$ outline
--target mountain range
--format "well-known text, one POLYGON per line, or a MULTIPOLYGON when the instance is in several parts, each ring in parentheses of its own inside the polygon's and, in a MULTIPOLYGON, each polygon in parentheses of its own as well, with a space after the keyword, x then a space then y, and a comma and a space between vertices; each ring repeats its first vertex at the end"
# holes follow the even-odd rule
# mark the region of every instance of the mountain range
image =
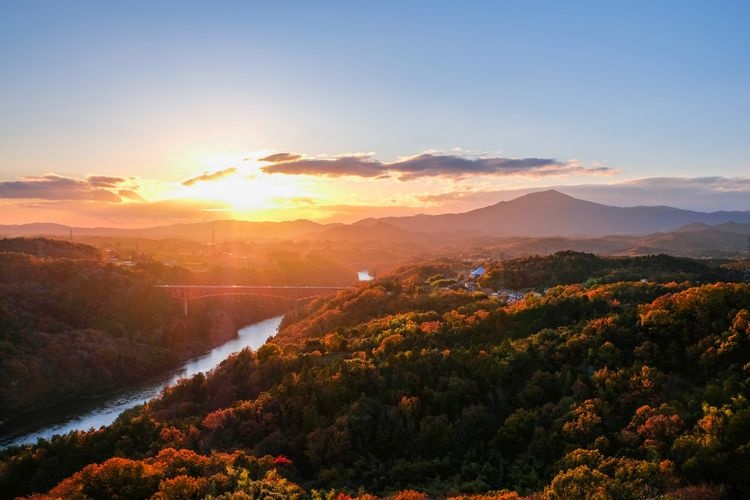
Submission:
POLYGON ((78 236, 95 236, 208 241, 257 240, 299 240, 404 243, 422 246, 491 245, 506 248, 513 253, 528 253, 535 249, 540 253, 551 248, 588 250, 603 253, 652 253, 656 252, 730 255, 745 252, 750 234, 750 211, 699 212, 664 206, 615 207, 574 198, 554 190, 527 194, 512 200, 461 213, 374 218, 364 219, 352 224, 321 224, 307 220, 276 222, 258 222, 225 220, 132 229, 100 227, 84 228, 42 223, 0 226, 0 236, 28 236, 41 235, 59 237, 78 236))
MULTIPOLYGON (((528 194, 509 201, 503 201, 493 205, 458 214, 426 215, 380 218, 377 222, 384 222, 406 230, 426 232, 437 231, 473 231, 500 236, 592 236, 645 234, 670 230, 692 223, 702 223, 712 225, 728 222, 750 223, 750 211, 725 211, 706 213, 661 206, 615 207, 574 198, 554 190, 547 190, 528 194)), ((358 222, 367 225, 373 219, 358 222)))

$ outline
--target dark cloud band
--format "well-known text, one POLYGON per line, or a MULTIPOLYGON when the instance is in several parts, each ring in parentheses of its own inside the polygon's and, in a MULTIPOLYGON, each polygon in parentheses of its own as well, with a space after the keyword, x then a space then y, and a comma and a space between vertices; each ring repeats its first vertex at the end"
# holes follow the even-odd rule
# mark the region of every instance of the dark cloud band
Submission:
POLYGON ((424 154, 396 162, 384 163, 366 156, 343 156, 330 159, 308 159, 296 154, 281 153, 261 159, 274 164, 261 167, 262 171, 271 174, 278 173, 290 175, 312 175, 334 177, 346 176, 369 177, 387 177, 394 176, 402 180, 411 180, 422 177, 446 177, 459 178, 473 175, 522 176, 534 177, 568 175, 614 174, 615 170, 607 167, 583 167, 575 162, 563 162, 548 158, 505 158, 501 157, 469 158, 453 155, 424 154))
POLYGON ((382 163, 363 157, 340 157, 333 159, 303 159, 276 163, 261 168, 266 174, 279 173, 291 175, 315 175, 333 177, 347 176, 370 177, 376 177, 385 174, 382 163))

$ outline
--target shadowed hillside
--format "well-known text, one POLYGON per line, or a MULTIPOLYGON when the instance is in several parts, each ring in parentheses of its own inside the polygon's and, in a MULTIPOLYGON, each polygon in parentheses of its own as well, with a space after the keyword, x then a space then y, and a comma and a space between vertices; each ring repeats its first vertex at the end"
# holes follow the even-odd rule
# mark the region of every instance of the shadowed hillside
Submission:
POLYGON ((286 302, 273 299, 236 299, 214 298, 194 302, 187 317, 183 315, 182 308, 164 292, 153 287, 163 266, 145 266, 129 269, 82 257, 98 256, 98 250, 87 246, 47 240, 0 240, 0 244, 6 251, 0 253, 0 378, 0 422, 20 413, 77 398, 105 393, 176 366, 179 362, 234 337, 238 327, 275 315, 289 307, 286 302), (49 256, 40 258, 26 253, 36 253, 37 244, 41 244, 49 256), (53 253, 66 258, 50 257, 53 253))
POLYGON ((43 238, 2 238, 0 241, 0 252, 9 252, 22 253, 39 257, 71 258, 72 259, 96 259, 100 257, 100 253, 97 249, 87 245, 69 242, 62 240, 43 238))

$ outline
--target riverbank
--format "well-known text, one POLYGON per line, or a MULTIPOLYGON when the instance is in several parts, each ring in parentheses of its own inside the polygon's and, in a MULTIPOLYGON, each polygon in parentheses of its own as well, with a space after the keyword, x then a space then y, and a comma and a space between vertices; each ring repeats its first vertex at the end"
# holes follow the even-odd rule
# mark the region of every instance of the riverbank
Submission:
MULTIPOLYGON (((183 315, 181 308, 161 292, 155 293, 153 288, 143 288, 143 299, 128 299, 107 317, 103 314, 75 317, 70 312, 72 305, 59 300, 34 298, 12 290, 7 297, 6 329, 0 336, 0 372, 0 421, 11 421, 22 418, 28 413, 44 411, 85 398, 97 398, 149 380, 179 366, 186 361, 234 338, 239 327, 284 313, 289 307, 288 302, 279 299, 238 297, 214 297, 194 301, 187 316, 183 315)), ((55 295, 46 288, 39 288, 46 295, 55 295)), ((0 291, 6 290, 0 282, 0 291)), ((108 298, 107 304, 115 300, 108 298)))
POLYGON ((248 325, 240 329, 234 338, 196 357, 189 359, 176 369, 171 370, 162 377, 103 398, 69 403, 57 406, 53 409, 26 414, 23 419, 6 422, 0 430, 0 448, 34 443, 40 438, 48 439, 56 434, 63 434, 78 430, 84 431, 112 423, 123 411, 143 403, 154 397, 158 396, 163 388, 174 383, 181 378, 188 378, 200 372, 207 372, 219 364, 231 354, 245 348, 256 349, 277 332, 283 317, 277 316, 248 325))

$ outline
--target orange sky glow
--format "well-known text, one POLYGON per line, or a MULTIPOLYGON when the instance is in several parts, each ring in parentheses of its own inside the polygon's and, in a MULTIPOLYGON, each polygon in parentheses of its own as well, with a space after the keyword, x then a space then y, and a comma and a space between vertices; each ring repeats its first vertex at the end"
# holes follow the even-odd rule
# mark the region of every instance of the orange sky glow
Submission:
MULTIPOLYGON (((51 222, 80 226, 140 227, 185 222, 222 219, 265 220, 272 221, 306 219, 328 222, 352 222, 366 217, 463 210, 480 206, 481 202, 467 199, 466 193, 483 192, 489 188, 511 190, 549 184, 550 179, 569 181, 579 180, 588 175, 617 175, 615 169, 597 171, 597 167, 580 167, 574 162, 563 163, 561 167, 540 166, 510 174, 493 172, 471 173, 428 170, 426 174, 400 171, 401 162, 414 161, 407 157, 388 163, 378 162, 372 154, 349 154, 309 158, 303 155, 295 162, 270 162, 262 159, 279 153, 263 150, 233 154, 214 154, 185 160, 194 167, 176 169, 189 173, 181 179, 162 171, 151 177, 100 175, 67 176, 50 174, 20 177, 0 183, 0 224, 51 222), (292 173, 266 171, 272 167, 293 165, 300 168, 308 168, 306 161, 317 170, 292 173), (343 161, 354 157, 354 168, 374 169, 374 173, 354 171, 343 161), (453 198, 451 194, 458 191, 465 195, 453 198), (549 168, 563 168, 559 173, 549 168)), ((463 155, 429 153, 430 170, 440 157, 463 162, 463 155)))

